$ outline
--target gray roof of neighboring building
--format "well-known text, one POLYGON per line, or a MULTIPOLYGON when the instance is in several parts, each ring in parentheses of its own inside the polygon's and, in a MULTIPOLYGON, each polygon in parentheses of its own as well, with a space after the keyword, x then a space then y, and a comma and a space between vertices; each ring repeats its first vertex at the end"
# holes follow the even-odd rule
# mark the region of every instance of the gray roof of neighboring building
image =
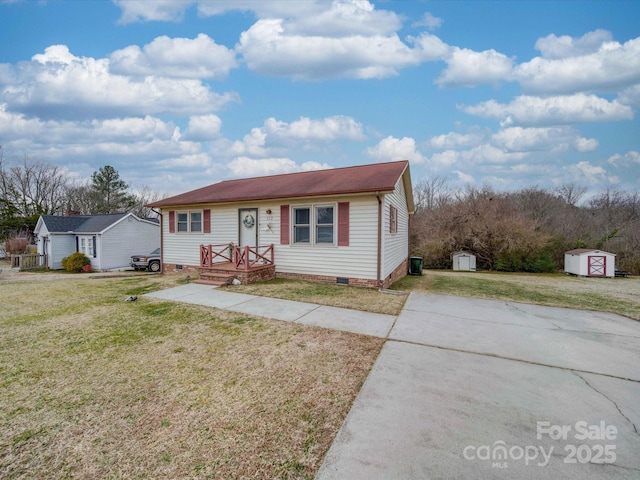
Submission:
POLYGON ((88 215, 74 215, 66 216, 44 215, 42 217, 44 223, 50 233, 99 233, 127 215, 127 213, 118 213, 116 214, 88 215))
POLYGON ((127 213, 118 213, 116 214, 107 214, 91 216, 76 229, 76 233, 96 233, 101 232, 127 215, 127 213))

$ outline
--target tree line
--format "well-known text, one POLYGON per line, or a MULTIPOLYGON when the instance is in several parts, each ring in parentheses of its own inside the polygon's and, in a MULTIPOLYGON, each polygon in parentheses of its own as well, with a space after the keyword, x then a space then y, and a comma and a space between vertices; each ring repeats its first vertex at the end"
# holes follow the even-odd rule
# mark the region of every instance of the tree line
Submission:
POLYGON ((562 270, 564 266, 564 252, 578 248, 595 248, 616 254, 617 268, 640 275, 640 196, 638 192, 627 192, 611 188, 585 199, 587 189, 571 182, 552 190, 536 187, 507 192, 498 191, 487 185, 480 187, 468 186, 461 190, 454 190, 443 177, 432 177, 423 180, 414 187, 416 211, 411 221, 410 240, 412 253, 423 256, 425 268, 452 268, 452 253, 463 250, 476 254, 478 268, 502 271, 551 272, 562 270))
POLYGON ((154 212, 145 205, 161 198, 159 194, 151 191, 147 186, 136 192, 132 192, 129 186, 112 166, 106 165, 93 172, 89 180, 75 180, 66 170, 46 162, 34 159, 26 155, 18 161, 8 162, 0 145, 0 242, 12 236, 30 237, 40 215, 62 215, 70 213, 87 215, 126 212, 132 212, 141 218, 157 216, 154 212))

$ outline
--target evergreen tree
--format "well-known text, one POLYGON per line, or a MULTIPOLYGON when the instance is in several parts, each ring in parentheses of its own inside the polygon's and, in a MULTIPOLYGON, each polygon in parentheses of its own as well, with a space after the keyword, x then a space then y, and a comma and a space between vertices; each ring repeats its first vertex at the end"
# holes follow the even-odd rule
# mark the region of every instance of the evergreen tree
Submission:
POLYGON ((112 167, 107 165, 92 174, 91 179, 91 189, 96 197, 96 211, 93 213, 114 213, 126 211, 133 207, 136 202, 135 197, 127 192, 129 187, 125 181, 121 179, 119 173, 112 167))

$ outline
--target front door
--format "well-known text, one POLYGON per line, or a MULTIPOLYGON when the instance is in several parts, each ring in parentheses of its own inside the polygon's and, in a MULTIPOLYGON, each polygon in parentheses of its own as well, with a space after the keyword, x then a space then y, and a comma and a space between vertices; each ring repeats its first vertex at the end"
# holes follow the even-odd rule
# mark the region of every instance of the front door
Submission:
POLYGON ((606 276, 606 256, 588 256, 588 276, 606 276))
POLYGON ((254 249, 258 244, 258 209, 256 208, 239 209, 239 247, 248 246, 254 249))

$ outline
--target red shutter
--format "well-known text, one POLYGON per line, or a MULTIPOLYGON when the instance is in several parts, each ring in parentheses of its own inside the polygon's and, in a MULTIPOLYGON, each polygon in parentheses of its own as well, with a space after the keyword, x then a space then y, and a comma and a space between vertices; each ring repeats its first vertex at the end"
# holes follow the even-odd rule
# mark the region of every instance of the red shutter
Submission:
POLYGON ((203 211, 203 232, 206 233, 211 233, 211 212, 208 208, 203 211))
POLYGON ((288 245, 290 242, 289 235, 290 237, 290 232, 289 221, 290 217, 289 212, 289 205, 280 205, 280 243, 283 245, 288 245))
POLYGON ((169 232, 171 233, 175 233, 175 211, 169 211, 169 232))
POLYGON ((338 205, 338 246, 349 246, 349 202, 339 202, 338 205))

